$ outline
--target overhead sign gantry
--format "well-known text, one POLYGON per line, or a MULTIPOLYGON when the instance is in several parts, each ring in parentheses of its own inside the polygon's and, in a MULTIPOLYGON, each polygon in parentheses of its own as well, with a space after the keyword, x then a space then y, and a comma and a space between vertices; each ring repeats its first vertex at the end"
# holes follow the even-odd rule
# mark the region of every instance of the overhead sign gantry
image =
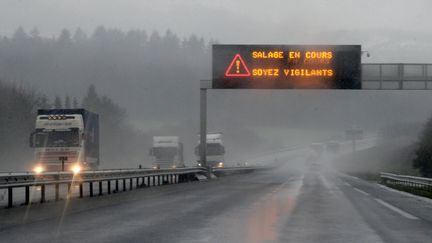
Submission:
POLYGON ((212 88, 215 89, 361 89, 361 45, 213 45, 212 88))
MULTIPOLYGON (((207 166, 206 136, 207 132, 207 89, 361 89, 361 45, 355 45, 213 45, 212 62, 212 81, 201 81, 200 124, 200 160, 203 166, 207 166)), ((209 177, 212 171, 209 166, 209 177)))

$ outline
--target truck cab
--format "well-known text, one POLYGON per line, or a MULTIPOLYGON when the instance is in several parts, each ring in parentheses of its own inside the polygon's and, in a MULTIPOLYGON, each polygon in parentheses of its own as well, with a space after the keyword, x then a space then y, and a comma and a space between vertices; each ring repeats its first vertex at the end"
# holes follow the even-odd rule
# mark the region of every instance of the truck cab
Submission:
POLYGON ((72 171, 77 172, 87 169, 97 169, 99 165, 99 130, 98 115, 83 109, 39 109, 36 119, 35 129, 30 136, 30 147, 34 148, 34 171, 38 172, 49 171, 72 171))
MULTIPOLYGON (((225 153, 225 149, 222 142, 222 133, 214 133, 210 134, 207 134, 206 138, 206 142, 207 148, 206 146, 207 158, 207 165, 211 167, 224 167, 225 165, 224 157, 225 153)), ((195 154, 197 158, 198 166, 202 166, 202 164, 200 160, 200 139, 198 139, 198 144, 195 150, 195 154)))
POLYGON ((153 165, 153 169, 169 168, 173 168, 184 167, 183 149, 183 145, 180 141, 179 137, 175 136, 154 136, 153 139, 153 146, 148 153, 154 158, 153 165))

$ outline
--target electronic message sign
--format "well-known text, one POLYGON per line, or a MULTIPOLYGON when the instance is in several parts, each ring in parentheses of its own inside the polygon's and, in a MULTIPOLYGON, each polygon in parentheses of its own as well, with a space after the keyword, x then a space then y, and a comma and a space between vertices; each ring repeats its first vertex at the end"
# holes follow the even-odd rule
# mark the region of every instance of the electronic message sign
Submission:
POLYGON ((361 45, 213 45, 212 70, 212 88, 217 89, 361 89, 361 45))

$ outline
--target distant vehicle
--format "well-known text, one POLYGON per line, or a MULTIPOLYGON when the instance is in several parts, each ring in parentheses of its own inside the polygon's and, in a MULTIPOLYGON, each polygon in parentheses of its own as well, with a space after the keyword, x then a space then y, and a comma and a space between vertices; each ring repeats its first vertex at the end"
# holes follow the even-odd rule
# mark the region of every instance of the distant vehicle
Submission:
POLYGON ((326 151, 332 153, 339 153, 340 151, 340 143, 335 141, 330 141, 326 143, 326 151))
POLYGON ((153 139, 153 146, 150 150, 150 156, 154 156, 153 168, 157 169, 166 168, 171 168, 184 167, 183 145, 180 141, 179 137, 175 136, 154 136, 153 139))
MULTIPOLYGON (((222 142, 222 134, 220 133, 213 133, 211 134, 207 134, 206 138, 207 146, 207 165, 211 167, 223 167, 225 166, 224 161, 225 149, 222 142)), ((198 144, 195 150, 195 155, 197 156, 198 166, 202 166, 200 159, 200 139, 198 139, 198 144)))
POLYGON ((324 151, 324 144, 320 143, 312 143, 310 146, 313 151, 318 155, 321 155, 324 151))
POLYGON ((37 114, 35 128, 30 137, 30 147, 34 148, 34 162, 35 164, 34 171, 38 173, 45 171, 69 171, 78 172, 82 170, 94 170, 98 168, 99 164, 99 119, 98 115, 84 109, 40 109, 37 114))

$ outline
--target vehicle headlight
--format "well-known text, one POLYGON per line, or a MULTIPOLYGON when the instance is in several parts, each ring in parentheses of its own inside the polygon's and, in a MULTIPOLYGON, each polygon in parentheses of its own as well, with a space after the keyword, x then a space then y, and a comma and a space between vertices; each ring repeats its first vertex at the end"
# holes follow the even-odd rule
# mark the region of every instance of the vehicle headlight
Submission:
POLYGON ((81 170, 81 166, 79 165, 75 165, 72 167, 72 171, 74 174, 78 174, 81 170))
POLYGON ((220 168, 224 166, 223 162, 219 162, 218 164, 218 168, 219 166, 220 168))
POLYGON ((37 174, 39 174, 43 172, 44 170, 45 169, 41 166, 39 165, 35 167, 33 171, 37 174))

